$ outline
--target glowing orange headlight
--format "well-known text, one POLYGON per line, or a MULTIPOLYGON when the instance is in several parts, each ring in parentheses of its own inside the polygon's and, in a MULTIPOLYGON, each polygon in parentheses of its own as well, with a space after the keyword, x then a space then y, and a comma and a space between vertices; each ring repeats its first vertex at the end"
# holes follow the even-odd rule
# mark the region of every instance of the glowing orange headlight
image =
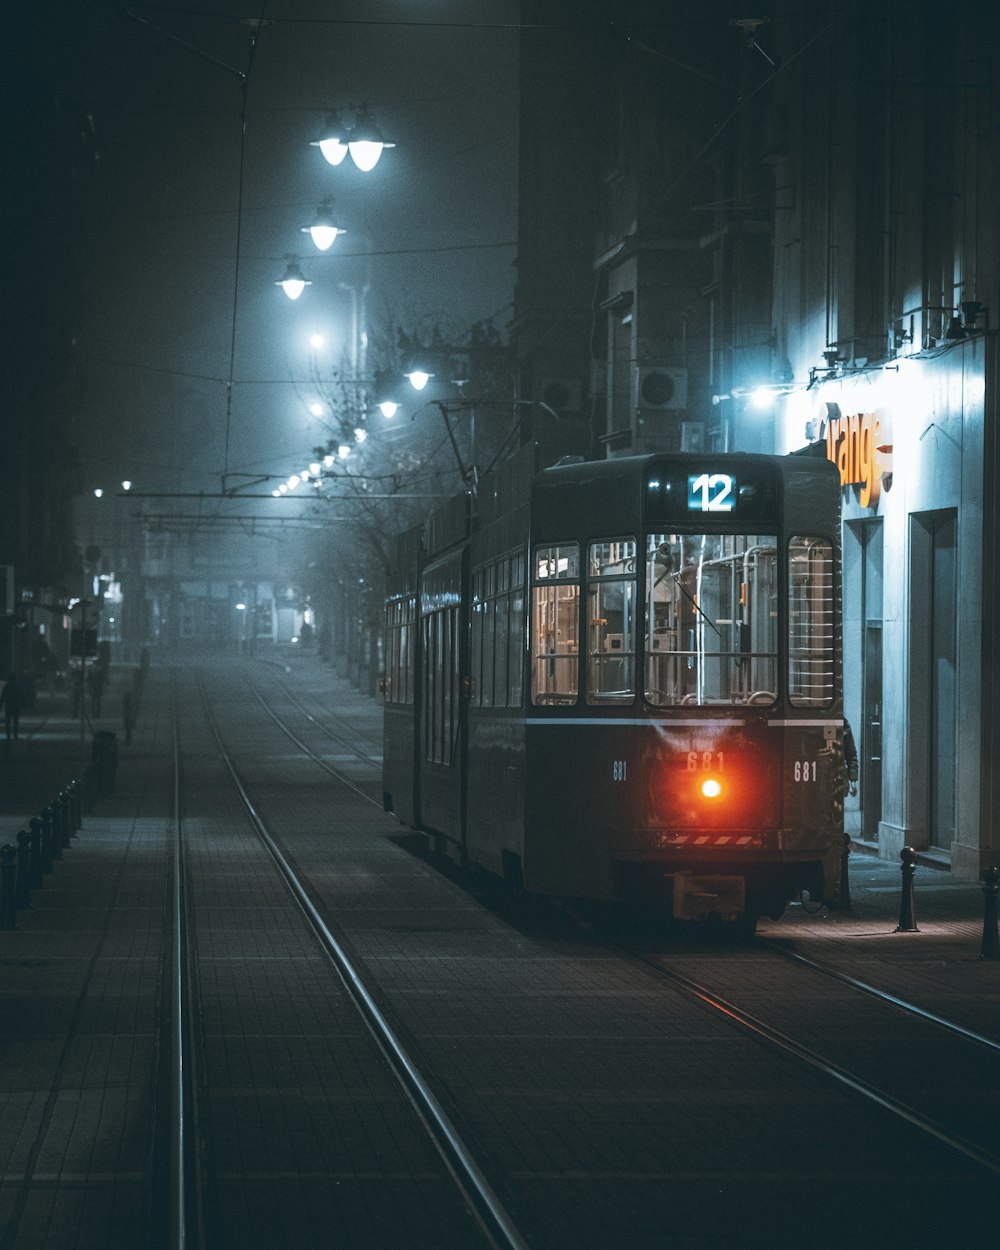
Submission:
POLYGON ((708 799, 715 799, 720 797, 722 793, 722 786, 719 780, 713 777, 707 777, 701 782, 700 789, 702 796, 708 799))

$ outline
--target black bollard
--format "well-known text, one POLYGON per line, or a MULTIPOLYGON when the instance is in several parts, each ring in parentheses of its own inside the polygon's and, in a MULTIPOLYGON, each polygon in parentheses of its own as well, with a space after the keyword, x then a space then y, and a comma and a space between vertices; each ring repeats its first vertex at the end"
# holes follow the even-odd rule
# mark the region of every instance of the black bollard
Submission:
POLYGON ((1000 867, 994 865, 983 873, 984 909, 984 920, 980 959, 996 960, 1000 959, 1000 935, 998 935, 998 894, 1000 894, 1000 867))
POLYGON ((30 829, 30 882, 33 889, 42 886, 42 820, 38 817, 32 817, 29 823, 30 829))
POLYGON ((908 846, 901 851, 900 856, 902 863, 901 870, 903 883, 902 888, 899 923, 895 932, 919 932, 915 917, 914 894, 914 879, 916 870, 917 856, 915 850, 908 846))
POLYGON ((51 833, 50 843, 51 847, 51 855, 53 860, 61 860, 63 843, 62 828, 62 809, 60 804, 57 800, 53 800, 46 809, 49 813, 51 833))
POLYGON ((83 803, 84 811, 89 814, 93 812, 97 795, 97 766, 91 761, 85 768, 84 772, 83 795, 83 803))
POLYGON ((30 860, 30 834, 28 830, 22 829, 16 834, 17 849, 16 906, 19 910, 31 907, 30 860))
POLYGON ((71 844, 71 838, 75 832, 75 827, 73 822, 72 799, 68 789, 64 789, 59 795, 57 800, 60 804, 62 812, 62 830, 64 847, 69 848, 71 844))
POLYGON ((68 788, 71 800, 72 820, 72 828, 74 833, 79 831, 82 827, 82 789, 80 781, 77 778, 70 782, 68 788))
POLYGON ((13 844, 7 844, 0 848, 0 930, 13 930, 17 928, 16 913, 16 887, 15 882, 17 849, 13 844))
POLYGON ((52 815, 50 807, 45 807, 41 814, 41 873, 46 874, 53 872, 52 823, 52 815))

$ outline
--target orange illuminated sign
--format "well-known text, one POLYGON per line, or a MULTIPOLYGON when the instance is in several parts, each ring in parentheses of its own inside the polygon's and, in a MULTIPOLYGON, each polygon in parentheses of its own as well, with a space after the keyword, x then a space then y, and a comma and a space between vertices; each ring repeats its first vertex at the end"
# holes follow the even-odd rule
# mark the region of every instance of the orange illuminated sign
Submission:
POLYGON ((826 434, 827 458, 838 467, 841 486, 860 485, 859 502, 864 507, 877 505, 880 491, 880 473, 878 439, 881 423, 875 412, 832 418, 828 421, 826 434))

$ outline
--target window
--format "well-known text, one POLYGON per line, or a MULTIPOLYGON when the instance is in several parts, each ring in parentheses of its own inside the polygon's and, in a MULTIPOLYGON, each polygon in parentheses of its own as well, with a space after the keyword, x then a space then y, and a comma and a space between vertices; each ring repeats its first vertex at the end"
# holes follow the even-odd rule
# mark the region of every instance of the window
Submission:
POLYGON ((510 623, 508 637, 508 696, 507 703, 509 707, 521 707, 523 698, 522 693, 523 667, 525 644, 525 573, 526 553, 522 551, 512 554, 511 561, 510 623))
POLYGON ((588 638, 586 700, 589 704, 626 703, 634 700, 636 635, 635 620, 636 585, 636 542, 633 537, 592 543, 589 548, 587 582, 588 638))
POLYGON ((777 539, 771 535, 650 533, 647 540, 645 627, 645 695, 656 706, 774 703, 777 690, 778 608, 777 539))
POLYGON ((532 703, 537 704, 573 705, 578 701, 579 638, 579 546, 575 542, 557 546, 536 548, 533 567, 531 655, 532 659, 532 703))
POLYGON ((459 713, 460 556, 449 556, 424 574, 421 594, 423 673, 423 707, 422 730, 424 758, 431 763, 454 765, 457 754, 459 713))
POLYGON ((833 545, 828 539, 797 536, 790 539, 788 552, 789 646, 789 699, 795 706, 826 707, 832 703, 834 688, 833 545))
POLYGON ((395 704, 413 704, 413 674, 412 633, 416 607, 415 596, 411 595, 404 599, 393 599, 386 605, 386 650, 385 661, 387 702, 395 704))

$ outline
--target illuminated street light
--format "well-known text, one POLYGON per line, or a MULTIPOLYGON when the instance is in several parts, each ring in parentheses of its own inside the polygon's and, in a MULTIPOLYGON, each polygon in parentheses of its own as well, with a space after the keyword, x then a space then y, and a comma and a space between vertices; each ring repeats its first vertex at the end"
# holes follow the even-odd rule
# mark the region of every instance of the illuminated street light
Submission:
POLYGON ((315 221, 308 227, 302 227, 300 231, 310 234, 315 245, 320 251, 326 251, 332 246, 338 235, 346 232, 343 228, 336 225, 333 220, 332 209, 333 203, 332 199, 325 199, 318 207, 315 221))
POLYGON ((126 479, 121 482, 121 487, 123 491, 127 492, 131 490, 132 486, 132 481, 126 479))
POLYGON ((362 109, 347 138, 349 152, 354 163, 363 172, 370 172, 379 161, 384 150, 396 146, 392 143, 386 142, 384 136, 375 124, 367 109, 362 109))
POLYGON ((281 286, 289 300, 297 300, 303 292, 306 286, 311 285, 311 281, 306 279, 298 264, 297 259, 294 255, 289 255, 285 275, 274 284, 281 286))
POLYGON ((309 146, 318 146, 322 154, 330 165, 335 166, 341 164, 347 154, 348 149, 345 141, 348 129, 341 120, 336 110, 332 110, 328 116, 321 130, 319 138, 311 142, 309 146))
POLYGON ((345 460, 349 457, 351 450, 350 446, 345 443, 338 446, 338 455, 341 460, 345 460))
POLYGON ((354 435, 357 443, 360 444, 364 443, 367 437, 367 430, 362 427, 358 427, 354 429, 354 435))
POLYGON ((326 339, 321 333, 313 333, 309 339, 309 346, 315 351, 322 349, 326 344, 326 339))
POLYGON ((395 416, 398 411, 400 406, 397 402, 390 400, 386 400, 381 402, 377 405, 382 414, 385 418, 390 420, 395 416))
POLYGON ((336 166, 340 165, 349 151, 354 165, 363 172, 370 172, 379 161, 384 150, 396 145, 386 141, 367 109, 363 108, 357 117, 353 126, 347 127, 335 110, 330 113, 321 130, 319 138, 311 142, 311 146, 317 146, 329 164, 336 166))
POLYGON ((316 417, 320 417, 324 415, 326 410, 324 405, 321 402, 317 401, 309 404, 309 412, 316 417))
POLYGON ((103 496, 104 492, 102 488, 94 488, 93 493, 94 497, 99 499, 103 496))
POLYGON ((756 387, 751 393, 750 400, 753 407, 759 411, 765 411, 773 407, 775 399, 775 393, 773 388, 764 385, 756 387))
POLYGON ((434 375, 420 369, 416 369, 405 374, 411 385, 416 391, 422 391, 426 386, 428 382, 434 375))

